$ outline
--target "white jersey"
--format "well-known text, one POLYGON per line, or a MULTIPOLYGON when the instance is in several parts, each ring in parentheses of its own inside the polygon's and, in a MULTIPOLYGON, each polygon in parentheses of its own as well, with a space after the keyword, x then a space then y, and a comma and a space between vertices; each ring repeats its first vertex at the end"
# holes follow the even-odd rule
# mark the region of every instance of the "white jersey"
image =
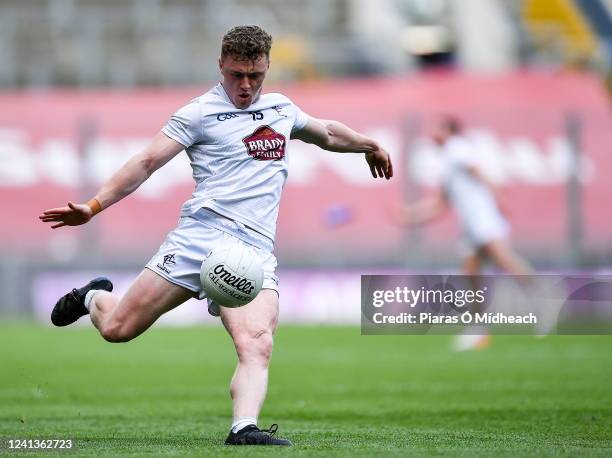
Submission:
POLYGON ((192 197, 182 205, 181 216, 191 216, 201 208, 206 208, 245 225, 274 240, 281 193, 288 174, 288 161, 287 148, 291 133, 306 126, 308 117, 284 95, 276 93, 263 94, 247 109, 239 109, 233 105, 221 84, 217 84, 210 91, 194 99, 175 113, 161 131, 184 146, 190 159, 196 184, 192 197))
POLYGON ((443 183, 447 198, 457 215, 466 236, 470 244, 478 246, 495 239, 507 237, 509 226, 500 212, 493 193, 486 184, 472 174, 470 169, 477 165, 477 159, 469 142, 461 137, 455 136, 448 139, 443 147, 446 169, 443 183))

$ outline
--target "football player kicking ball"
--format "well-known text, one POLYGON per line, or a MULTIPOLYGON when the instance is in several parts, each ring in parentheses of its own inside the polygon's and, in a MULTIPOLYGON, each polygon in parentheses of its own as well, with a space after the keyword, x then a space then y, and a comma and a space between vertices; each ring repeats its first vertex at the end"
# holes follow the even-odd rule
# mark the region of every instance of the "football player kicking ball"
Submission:
MULTIPOLYGON (((440 120, 432 138, 443 154, 444 170, 442 185, 432 197, 408 206, 401 206, 395 214, 401 224, 412 226, 421 225, 433 220, 449 207, 453 209, 457 216, 464 236, 465 256, 462 269, 464 274, 474 277, 480 273, 483 262, 490 260, 499 268, 513 275, 528 275, 532 273, 530 265, 514 251, 508 241, 509 225, 501 211, 494 186, 478 167, 470 144, 462 135, 462 125, 455 117, 447 116, 440 120)), ((458 335, 455 343, 455 349, 460 351, 483 348, 490 343, 489 329, 480 327, 476 333, 474 328, 468 329, 469 333, 458 335)))
POLYGON ((143 152, 134 156, 109 179, 89 202, 78 204, 69 202, 67 206, 44 211, 40 219, 55 228, 85 224, 101 211, 132 193, 155 171, 185 149, 190 159, 196 185, 192 197, 183 205, 178 227, 171 233, 122 298, 112 294, 112 284, 107 278, 96 278, 83 287, 74 289, 59 300, 53 309, 51 320, 56 326, 67 326, 87 313, 103 338, 110 342, 126 342, 143 333, 162 315, 193 297, 205 298, 199 277, 201 263, 215 247, 238 241, 253 246, 264 262, 264 287, 253 301, 241 308, 227 308, 208 300, 209 313, 220 317, 235 346, 239 360, 229 388, 233 402, 233 423, 225 443, 231 445, 291 445, 290 441, 275 437, 276 425, 266 430, 257 428, 257 419, 267 391, 268 373, 278 315, 276 261, 273 251, 276 223, 282 189, 287 177, 287 159, 288 139, 295 138, 330 151, 363 153, 374 178, 390 178, 393 174, 390 156, 379 144, 338 122, 322 120, 308 116, 286 97, 277 93, 261 94, 269 63, 272 37, 258 26, 240 26, 232 29, 223 37, 219 67, 223 81, 178 110, 143 152))

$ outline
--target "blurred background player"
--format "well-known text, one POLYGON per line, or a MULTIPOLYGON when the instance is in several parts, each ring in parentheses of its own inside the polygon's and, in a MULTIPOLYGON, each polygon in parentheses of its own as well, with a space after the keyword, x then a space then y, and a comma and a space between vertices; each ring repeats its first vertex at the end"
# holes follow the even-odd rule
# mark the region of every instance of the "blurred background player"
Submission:
MULTIPOLYGON (((511 246, 508 240, 510 226, 502 211, 495 186, 480 169, 472 144, 463 136, 463 128, 461 122, 453 116, 443 116, 437 124, 432 137, 443 157, 444 168, 441 186, 430 196, 418 202, 400 207, 396 215, 400 223, 410 226, 422 225, 432 221, 441 215, 447 209, 452 209, 457 216, 463 236, 462 247, 465 253, 461 271, 466 275, 475 276, 481 273, 484 262, 490 261, 501 270, 512 275, 527 275, 533 272, 531 267, 511 246)), ((455 343, 458 350, 483 347, 489 344, 490 336, 483 327, 481 333, 474 333, 474 328, 470 328, 470 334, 459 335, 455 343)))

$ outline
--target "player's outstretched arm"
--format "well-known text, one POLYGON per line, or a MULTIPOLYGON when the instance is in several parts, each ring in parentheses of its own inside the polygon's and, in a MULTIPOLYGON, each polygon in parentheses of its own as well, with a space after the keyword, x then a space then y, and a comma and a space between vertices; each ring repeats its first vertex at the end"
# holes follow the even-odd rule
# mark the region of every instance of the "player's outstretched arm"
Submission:
POLYGON ((445 192, 440 189, 432 195, 414 203, 407 205, 400 205, 392 210, 391 218, 398 224, 405 226, 417 226, 429 223, 442 214, 444 210, 448 207, 448 203, 445 192))
POLYGON ((301 140, 305 142, 314 144, 323 149, 336 152, 341 152, 364 153, 367 162, 373 177, 377 177, 389 179, 393 176, 393 170, 391 160, 389 154, 375 141, 351 129, 347 126, 339 122, 330 120, 322 120, 310 117, 305 127, 293 133, 292 138, 301 140))
POLYGON ((67 206, 45 210, 39 217, 40 221, 52 223, 51 228, 55 229, 64 226, 75 226, 87 223, 94 215, 125 197, 137 189, 153 172, 161 167, 183 150, 184 146, 160 132, 153 139, 144 151, 132 157, 101 187, 96 196, 86 203, 80 204, 69 202, 67 206))

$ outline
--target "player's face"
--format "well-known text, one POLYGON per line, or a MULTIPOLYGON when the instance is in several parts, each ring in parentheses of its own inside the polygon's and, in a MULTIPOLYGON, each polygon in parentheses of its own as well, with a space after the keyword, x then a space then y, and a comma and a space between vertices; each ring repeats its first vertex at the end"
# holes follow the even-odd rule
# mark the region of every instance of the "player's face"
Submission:
POLYGON ((447 129, 442 126, 438 126, 434 131, 432 135, 432 137, 435 143, 440 146, 443 146, 448 139, 449 138, 449 134, 448 129, 447 129))
POLYGON ((219 64, 220 70, 223 76, 223 86, 231 101, 237 108, 244 109, 251 105, 258 97, 269 66, 269 60, 264 54, 260 58, 255 61, 249 61, 237 60, 231 56, 227 56, 219 59, 219 64))

